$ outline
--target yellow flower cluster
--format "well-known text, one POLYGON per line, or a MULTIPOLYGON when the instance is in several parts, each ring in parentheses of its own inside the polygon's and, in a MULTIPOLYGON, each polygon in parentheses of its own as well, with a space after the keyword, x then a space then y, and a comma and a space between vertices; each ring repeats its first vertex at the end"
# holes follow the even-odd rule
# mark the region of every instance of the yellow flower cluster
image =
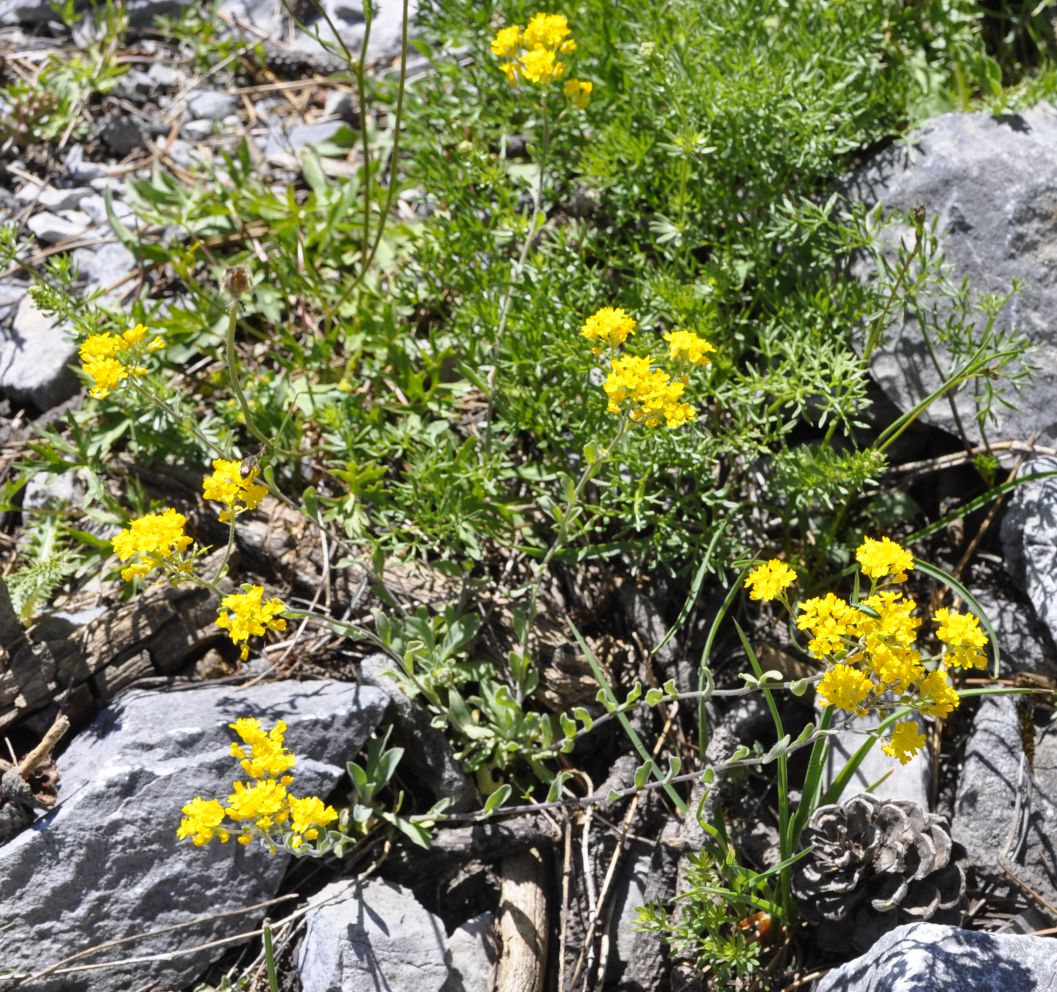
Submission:
MULTIPOLYGON (((540 12, 534 15, 523 30, 520 25, 510 25, 499 29, 491 44, 491 52, 498 58, 504 60, 500 66, 511 86, 524 81, 537 86, 545 87, 562 78, 566 70, 566 64, 560 60, 560 56, 572 53, 577 48, 565 15, 540 12)), ((593 87, 591 82, 569 79, 563 89, 564 94, 575 107, 582 109, 587 106, 593 87)))
POLYGON ((597 356, 608 354, 611 368, 602 386, 608 398, 608 411, 648 427, 655 427, 663 423, 670 428, 681 426, 696 417, 696 409, 682 399, 688 380, 685 374, 689 367, 708 363, 707 352, 715 350, 706 340, 689 331, 674 331, 663 336, 669 343, 669 359, 674 364, 671 372, 655 367, 650 356, 620 355, 619 350, 636 329, 636 321, 622 308, 602 307, 584 321, 579 334, 593 344, 592 353, 597 356))
POLYGON ((338 812, 315 796, 297 797, 287 791, 294 778, 286 773, 296 764, 296 758, 284 745, 286 725, 280 720, 271 731, 266 731, 256 718, 243 717, 230 724, 243 743, 232 742, 231 753, 238 761, 251 783, 236 781, 224 807, 219 801, 196 797, 182 807, 183 818, 177 830, 178 840, 190 838, 196 846, 203 846, 215 838, 225 844, 234 833, 239 843, 248 845, 258 837, 274 852, 280 843, 297 852, 305 842, 318 839, 321 831, 338 818, 338 812))
POLYGON ((245 661, 249 652, 248 638, 252 636, 263 636, 268 630, 283 631, 286 627, 286 621, 279 615, 286 609, 281 601, 274 598, 263 601, 264 587, 253 585, 246 587, 246 591, 229 595, 223 598, 216 625, 227 631, 232 642, 237 645, 242 641, 241 658, 245 661))
POLYGON ((242 512, 254 509, 268 492, 267 488, 256 481, 260 468, 254 464, 246 475, 242 475, 242 463, 237 460, 215 459, 212 464, 214 472, 203 479, 203 494, 205 499, 222 503, 226 508, 219 513, 219 519, 224 522, 229 522, 242 512))
POLYGON ((744 584, 750 591, 750 600, 772 601, 784 597, 785 590, 797 580, 797 572, 779 559, 773 559, 756 567, 747 577, 744 584))
POLYGON ((602 387, 609 399, 608 412, 616 414, 628 414, 632 420, 650 427, 658 426, 663 419, 668 428, 681 426, 696 416, 696 409, 681 400, 686 384, 685 378, 674 382, 664 370, 652 368, 650 358, 626 355, 611 360, 611 370, 602 387))
POLYGON ((135 578, 143 578, 155 568, 168 564, 181 571, 187 566, 181 555, 192 544, 192 539, 184 533, 187 518, 170 508, 158 513, 151 513, 130 521, 128 528, 120 532, 112 541, 114 552, 122 562, 137 559, 121 571, 122 578, 129 581, 135 578))
POLYGON ((635 333, 636 321, 622 308, 602 307, 585 320, 581 328, 581 336, 597 344, 591 349, 594 355, 599 356, 605 351, 613 353, 631 336, 635 333))
MULTIPOLYGON (((921 622, 914 614, 918 603, 890 587, 904 582, 915 564, 911 553, 889 538, 866 538, 855 554, 862 573, 870 582, 866 594, 852 603, 830 592, 799 603, 795 626, 809 635, 808 652, 829 665, 817 688, 818 696, 825 704, 858 715, 899 706, 911 706, 923 715, 945 718, 959 705, 959 698, 948 677, 950 669, 985 668, 987 638, 975 616, 944 609, 937 610, 932 619, 937 626, 936 636, 946 647, 941 655, 925 657, 916 643, 921 622)), ((757 567, 745 580, 752 599, 779 600, 789 606, 785 591, 797 578, 795 571, 775 558, 757 567)), ((905 765, 925 742, 913 720, 898 724, 883 747, 884 752, 905 765)))
POLYGON ((164 346, 162 340, 157 336, 146 346, 147 328, 140 323, 120 334, 100 333, 89 336, 78 349, 83 371, 93 383, 88 392, 94 398, 103 399, 125 379, 145 374, 146 368, 141 364, 145 359, 145 352, 155 351, 164 346))
POLYGON ((663 334, 663 339, 669 343, 669 356, 673 361, 684 362, 697 366, 708 364, 710 360, 708 354, 715 351, 714 347, 705 339, 688 330, 677 330, 663 334))

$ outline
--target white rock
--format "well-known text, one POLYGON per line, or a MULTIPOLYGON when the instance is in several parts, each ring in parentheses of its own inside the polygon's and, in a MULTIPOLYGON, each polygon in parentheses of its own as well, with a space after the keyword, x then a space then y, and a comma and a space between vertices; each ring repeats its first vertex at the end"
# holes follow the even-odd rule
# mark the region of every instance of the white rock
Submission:
POLYGON ((46 410, 64 401, 77 392, 79 385, 76 375, 68 367, 74 357, 75 348, 66 327, 55 323, 38 310, 30 297, 26 294, 19 303, 10 329, 0 336, 0 391, 16 403, 46 410))

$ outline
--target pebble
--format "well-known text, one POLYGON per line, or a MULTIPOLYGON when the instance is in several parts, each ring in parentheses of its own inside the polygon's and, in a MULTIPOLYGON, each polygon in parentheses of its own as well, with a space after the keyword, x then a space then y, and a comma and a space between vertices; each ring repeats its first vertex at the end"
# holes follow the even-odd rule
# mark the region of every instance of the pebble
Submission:
POLYGON ((239 100, 235 95, 216 91, 204 91, 195 94, 188 100, 188 109, 191 117, 197 120, 217 121, 233 113, 239 105, 239 100))
POLYGON ((54 244, 83 235, 92 223, 88 214, 78 210, 65 210, 60 215, 46 211, 38 213, 29 219, 27 226, 38 239, 46 244, 54 244))

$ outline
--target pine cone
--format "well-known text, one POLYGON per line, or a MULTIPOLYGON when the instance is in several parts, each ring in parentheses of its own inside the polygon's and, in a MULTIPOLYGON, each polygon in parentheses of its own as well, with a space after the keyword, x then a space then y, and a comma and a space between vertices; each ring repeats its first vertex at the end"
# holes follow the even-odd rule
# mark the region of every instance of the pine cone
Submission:
POLYGON ((946 821, 908 801, 884 800, 863 793, 840 805, 818 807, 802 837, 802 844, 814 849, 794 867, 793 887, 803 918, 818 925, 817 938, 822 947, 846 950, 849 940, 856 950, 865 951, 883 934, 906 922, 927 921, 960 924, 965 900, 965 849, 952 841, 946 821))

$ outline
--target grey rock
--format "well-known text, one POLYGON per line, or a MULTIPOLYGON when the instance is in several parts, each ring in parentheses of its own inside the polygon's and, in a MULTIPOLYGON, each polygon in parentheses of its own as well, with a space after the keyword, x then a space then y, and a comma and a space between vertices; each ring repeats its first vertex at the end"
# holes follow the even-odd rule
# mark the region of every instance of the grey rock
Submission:
POLYGON ((270 128, 265 140, 264 153, 266 158, 286 157, 291 152, 303 147, 319 145, 334 139, 343 131, 349 131, 347 124, 342 120, 320 121, 314 124, 296 125, 287 129, 276 127, 270 128))
MULTIPOLYGON (((253 714, 269 725, 279 718, 287 723, 286 743, 297 756, 295 788, 325 796, 344 775, 343 764, 361 746, 380 720, 388 701, 377 691, 342 683, 318 681, 268 683, 244 689, 212 685, 162 693, 132 692, 103 712, 90 728, 76 737, 58 763, 61 778, 58 807, 0 849, 0 927, 3 934, 5 967, 30 972, 105 941, 199 920, 201 924, 156 935, 123 947, 121 956, 143 955, 137 964, 34 981, 34 992, 120 992, 133 988, 184 988, 224 951, 221 947, 177 954, 233 933, 232 922, 214 915, 266 900, 275 894, 289 857, 273 856, 256 846, 178 843, 175 834, 182 806, 195 796, 225 796, 238 769, 227 750, 233 735, 226 725, 241 715, 253 714)), ((239 929, 252 927, 260 915, 250 913, 237 917, 239 929)))
POLYGON ((233 94, 214 91, 202 91, 191 96, 188 103, 189 112, 192 118, 214 121, 218 121, 234 112, 240 104, 237 96, 233 94))
POLYGON ((64 164, 68 177, 74 182, 83 183, 109 175, 109 169, 105 165, 84 160, 83 145, 77 144, 72 146, 66 156, 64 164))
POLYGON ((332 90, 327 97, 323 112, 325 118, 336 118, 344 121, 352 127, 357 129, 360 125, 360 117, 357 99, 353 94, 340 90, 332 90))
POLYGON ((270 36, 274 34, 279 22, 280 16, 283 10, 281 0, 223 0, 221 7, 221 12, 232 17, 238 22, 251 25, 265 32, 270 36))
POLYGON ((982 880, 1006 888, 1014 887, 1009 871, 1051 904, 1057 904, 1057 883, 1052 862, 1052 838, 1057 827, 1057 756, 1050 757, 1057 744, 1046 736, 1039 741, 1032 766, 1027 765, 1016 701, 1008 696, 982 698, 966 746, 955 800, 951 836, 968 850, 970 870, 982 880))
POLYGON ((645 903, 652 870, 653 852, 639 844, 620 867, 613 895, 615 909, 610 928, 611 945, 615 954, 614 964, 619 963, 625 964, 630 961, 639 935, 636 931, 639 910, 645 903))
POLYGON ((817 986, 817 992, 985 992, 1028 992, 1053 988, 1057 980, 1057 950, 1051 940, 1040 937, 998 935, 926 923, 915 923, 900 927, 883 937, 864 955, 829 972, 817 986))
MULTIPOLYGON (((82 198, 79 204, 80 212, 85 213, 94 224, 105 224, 109 222, 104 197, 98 193, 89 191, 82 198)), ((133 211, 127 204, 117 199, 112 200, 114 216, 123 221, 132 216, 133 211)))
POLYGON ((124 116, 112 118, 103 125, 99 133, 100 140, 116 155, 122 158, 137 150, 143 149, 146 145, 147 135, 142 125, 136 120, 130 117, 124 116))
POLYGON ((76 249, 72 255, 73 264, 79 273, 86 281, 89 292, 112 285, 136 269, 137 265, 136 259, 129 250, 118 242, 102 243, 96 247, 76 249))
POLYGON ((309 901, 313 906, 306 916, 306 933, 298 955, 298 971, 303 992, 377 992, 382 989, 394 992, 440 992, 448 976, 447 939, 442 921, 421 906, 409 889, 373 878, 362 884, 339 882, 330 884, 309 901))
POLYGON ((15 403, 32 406, 39 410, 47 410, 74 395, 79 389, 78 378, 68 366, 76 352, 66 327, 44 316, 28 295, 21 300, 9 329, 0 336, 0 391, 15 403))
POLYGON ((16 200, 21 205, 33 205, 36 210, 59 211, 77 207, 81 199, 91 191, 81 186, 65 189, 61 189, 48 185, 43 186, 34 182, 27 182, 16 192, 16 200))
POLYGON ((1030 603, 1023 603, 989 589, 972 588, 973 593, 993 627, 1000 647, 1000 675, 1005 676, 1026 672, 1057 680, 1057 653, 1050 632, 1040 621, 1030 603))
MULTIPOLYGON (((1001 534, 1006 565, 1014 581, 1026 594, 1040 620, 1050 632, 1051 637, 1057 638, 1057 476, 1023 483, 1015 490, 1002 522, 1001 534)), ((1057 458, 1044 457, 1032 459, 1024 464, 1017 474, 1020 479, 1057 470, 1057 458)))
POLYGON ((138 69, 133 68, 120 77, 113 91, 120 97, 138 102, 151 93, 154 88, 154 82, 149 73, 138 69))
MULTIPOLYGON (((374 0, 373 15, 367 54, 372 61, 394 58, 400 55, 403 23, 402 0, 374 0)), ((341 27, 344 41, 354 52, 358 52, 363 36, 365 24, 361 3, 356 0, 323 0, 323 5, 333 20, 341 27)), ((419 7, 418 0, 410 0, 408 15, 413 26, 419 7)))
POLYGON ((161 89, 180 89, 186 85, 188 78, 183 71, 163 62, 157 62, 148 69, 148 74, 154 85, 161 89))
MULTIPOLYGON (((880 800, 910 800, 928 812, 931 778, 931 763, 923 750, 904 765, 883 753, 881 741, 877 740, 849 780, 841 799, 849 799, 856 794, 868 791, 880 800)), ((830 747, 824 774, 824 788, 828 788, 842 771, 850 759, 868 739, 868 734, 876 729, 880 722, 876 716, 854 717, 847 728, 830 737, 830 747)), ((924 730, 925 722, 917 717, 918 725, 924 730)))
POLYGON ((448 939, 450 972, 441 992, 491 992, 490 972, 497 958, 495 945, 491 935, 494 913, 485 912, 469 920, 454 930, 448 939))
POLYGON ((200 141, 212 135, 217 127, 218 121, 209 119, 205 120, 199 119, 191 120, 182 125, 181 130, 181 134, 186 140, 193 141, 200 141))
POLYGON ((81 211, 65 210, 60 215, 45 211, 34 214, 28 221, 27 226, 38 239, 46 244, 54 244, 82 236, 91 225, 91 218, 81 211))
MULTIPOLYGON (((986 429, 993 436, 1023 438, 1037 431, 1043 444, 1057 439, 1057 326, 1051 317, 1057 308, 1057 118, 1057 108, 1042 104, 1017 114, 962 113, 943 115, 910 134, 906 141, 886 148, 848 182, 849 194, 869 205, 881 203, 886 213, 924 205, 927 218, 937 218, 940 244, 956 284, 967 275, 974 293, 1007 293, 1014 278, 1024 279, 1025 286, 1000 315, 996 328, 1018 327, 1036 347, 1028 360, 1039 368, 1020 393, 1011 395, 1019 409, 996 408, 997 422, 986 429)), ((916 323, 888 329, 889 340, 875 355, 871 370, 890 399, 903 411, 912 407, 938 384, 916 323)), ((975 406, 968 390, 958 393, 957 408, 969 437, 978 443, 982 435, 974 419, 975 406)), ((932 404, 922 419, 956 434, 958 430, 947 402, 932 404)), ((902 226, 886 233, 894 245, 900 237, 913 239, 912 233, 902 226)))

